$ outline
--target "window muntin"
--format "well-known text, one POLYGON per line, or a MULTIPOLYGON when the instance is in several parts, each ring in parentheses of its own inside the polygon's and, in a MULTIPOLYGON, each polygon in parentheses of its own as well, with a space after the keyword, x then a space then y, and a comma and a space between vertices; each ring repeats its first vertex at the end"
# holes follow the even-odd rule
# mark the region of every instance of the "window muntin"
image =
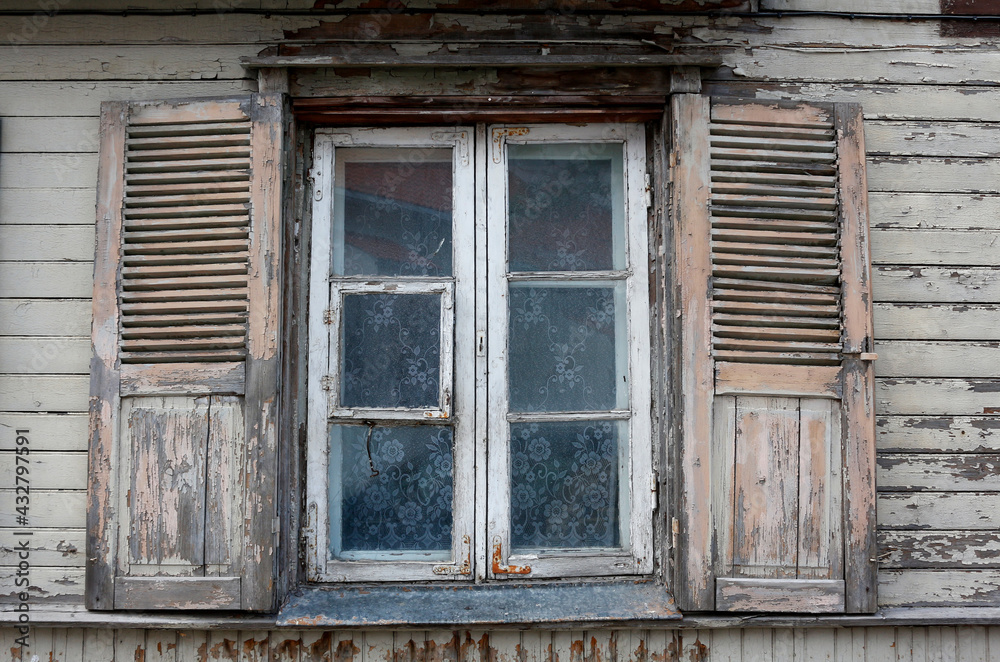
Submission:
POLYGON ((317 132, 311 285, 309 495, 310 579, 322 581, 395 580, 472 577, 503 578, 511 565, 532 566, 526 577, 606 576, 651 573, 651 462, 648 328, 643 134, 641 125, 540 126, 479 130, 478 163, 472 163, 471 130, 401 129, 321 130, 317 132), (394 332, 380 341, 363 332, 376 326, 394 332), (472 559, 474 531, 481 540, 472 559))

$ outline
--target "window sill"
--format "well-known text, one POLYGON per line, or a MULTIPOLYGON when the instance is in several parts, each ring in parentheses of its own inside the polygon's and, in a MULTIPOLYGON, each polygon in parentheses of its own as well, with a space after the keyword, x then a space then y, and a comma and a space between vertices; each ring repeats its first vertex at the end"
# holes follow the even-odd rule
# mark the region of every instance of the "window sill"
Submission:
POLYGON ((537 584, 532 585, 404 586, 305 588, 290 595, 278 614, 276 625, 296 627, 312 626, 351 627, 385 626, 428 627, 533 625, 602 624, 612 623, 673 621, 681 619, 672 597, 663 586, 651 580, 609 583, 537 584))

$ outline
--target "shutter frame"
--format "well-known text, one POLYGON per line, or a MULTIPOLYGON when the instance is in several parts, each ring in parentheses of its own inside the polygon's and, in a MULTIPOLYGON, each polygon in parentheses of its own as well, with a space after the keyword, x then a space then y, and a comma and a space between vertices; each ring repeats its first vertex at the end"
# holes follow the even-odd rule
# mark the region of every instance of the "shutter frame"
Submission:
MULTIPOLYGON (((675 552, 674 593, 681 610, 873 612, 877 609, 875 552, 873 347, 864 148, 861 109, 855 104, 807 104, 719 99, 681 93, 670 100, 673 166, 671 200, 675 225, 674 268, 680 326, 679 351, 677 497, 678 538, 675 552), (767 265, 771 254, 822 254, 828 257, 805 266, 804 282, 794 273, 775 290, 834 293, 833 287, 807 285, 811 269, 825 269, 815 277, 828 280, 830 248, 816 251, 809 245, 831 246, 830 236, 812 235, 804 244, 756 238, 770 231, 772 218, 792 232, 821 232, 832 220, 830 204, 832 178, 811 167, 800 175, 740 175, 745 171, 763 173, 751 162, 786 158, 780 152, 738 154, 724 147, 722 159, 745 158, 732 172, 712 161, 710 126, 719 143, 746 150, 830 150, 831 140, 836 142, 836 205, 841 333, 840 360, 831 365, 830 323, 806 319, 791 325, 796 330, 773 337, 797 340, 804 326, 811 337, 826 338, 817 350, 772 349, 767 342, 752 342, 742 354, 739 338, 746 328, 713 327, 713 320, 735 325, 723 304, 713 304, 713 269, 727 278, 734 264, 767 265), (795 529, 797 541, 792 569, 754 565, 756 541, 772 517, 795 529), (724 217, 717 227, 751 229, 732 262, 733 244, 713 244, 713 168, 717 167, 721 182, 749 182, 722 185, 720 216, 741 216, 730 205, 780 208, 775 215, 756 209, 745 219, 724 217), (787 517, 755 516, 755 505, 740 499, 766 489, 792 494, 787 517), (745 203, 729 193, 741 187, 775 189, 746 195, 781 196, 783 191, 809 198, 798 213, 795 198, 749 198, 745 203), (773 468, 783 466, 785 456, 806 475, 783 487, 773 468), (770 470, 767 487, 742 491, 755 471, 770 470), (792 429, 797 441, 784 448, 775 435, 792 429), (739 466, 734 444, 763 443, 758 452, 744 446, 739 466), (767 140, 786 141, 783 146, 754 146, 767 140), (712 123, 717 106, 721 123, 736 122, 732 127, 712 123), (751 463, 762 454, 775 455, 758 466, 751 463), (758 242, 768 242, 763 253, 752 253, 758 242), (737 340, 712 336, 719 328, 737 340), (739 136, 771 136, 759 141, 739 136), (825 189, 791 188, 822 185, 825 189)), ((758 280, 735 284, 746 289, 736 298, 754 302, 758 280)), ((760 316, 749 324, 781 326, 760 316)), ((808 153, 787 155, 787 159, 809 161, 808 153)), ((813 307, 829 316, 834 309, 813 307)), ((807 294, 830 301, 830 295, 807 294)))
MULTIPOLYGON (((209 608, 273 611, 278 415, 279 269, 285 100, 280 95, 252 95, 227 99, 102 103, 91 363, 86 604, 89 609, 209 609, 209 608), (138 300, 176 302, 149 325, 191 324, 185 301, 203 299, 212 276, 198 280, 185 273, 184 260, 220 273, 211 241, 193 251, 162 243, 173 239, 174 226, 206 227, 205 236, 216 226, 242 227, 248 252, 219 256, 236 268, 226 268, 227 274, 244 271, 244 290, 231 274, 209 298, 205 309, 218 310, 212 299, 232 300, 226 332, 231 337, 239 318, 245 319, 244 349, 201 358, 208 352, 185 352, 184 347, 240 347, 230 339, 211 340, 219 321, 172 337, 166 352, 156 349, 163 346, 158 330, 147 344, 154 349, 123 364, 121 302, 125 232, 141 232, 142 241, 161 242, 150 250, 130 244, 142 254, 129 267, 138 300), (191 134, 195 143, 224 143, 222 133, 249 135, 249 153, 241 166, 230 158, 221 177, 202 159, 221 158, 217 149, 187 157, 191 134), (246 191, 221 221, 202 208, 180 206, 165 195, 201 196, 201 205, 229 177, 228 189, 246 191), (202 510, 181 515, 166 504, 159 521, 138 505, 138 493, 167 494, 182 506, 199 503, 202 510), (142 185, 126 190, 127 153, 139 164, 144 160, 162 160, 142 185), (130 126, 170 145, 144 146, 155 151, 151 158, 129 148, 130 126), (175 264, 179 275, 160 284, 144 264, 175 264), (130 464, 151 459, 161 472, 174 478, 148 480, 130 464), (185 539, 184 517, 206 517, 202 538, 185 539), (122 420, 123 399, 140 410, 137 419, 122 420), (133 422, 153 438, 123 439, 122 429, 133 435, 133 422), (156 465, 157 448, 174 472, 162 472, 156 465), (204 457, 203 484, 191 487, 204 457), (178 561, 176 549, 189 550, 178 561), (124 229, 128 212, 132 230, 124 229)), ((221 250, 238 250, 239 239, 221 250)))

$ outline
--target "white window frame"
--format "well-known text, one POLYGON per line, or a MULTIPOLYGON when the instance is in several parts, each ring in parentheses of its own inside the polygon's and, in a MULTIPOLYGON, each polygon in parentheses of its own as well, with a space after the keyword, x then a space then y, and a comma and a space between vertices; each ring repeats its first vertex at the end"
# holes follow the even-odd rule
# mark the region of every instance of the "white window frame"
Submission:
POLYGON ((655 486, 652 461, 645 133, 641 123, 581 125, 500 125, 469 128, 317 129, 314 154, 312 238, 310 264, 308 448, 307 453, 307 577, 316 582, 456 580, 474 578, 481 580, 627 576, 653 573, 652 528, 655 486), (610 411, 561 413, 558 420, 616 419, 628 425, 628 462, 620 471, 629 506, 620 549, 563 550, 534 554, 510 555, 508 424, 513 420, 553 420, 552 415, 508 415, 507 397, 507 146, 511 144, 574 143, 615 143, 623 146, 624 234, 626 265, 614 271, 555 274, 576 281, 624 282, 626 313, 618 329, 628 337, 628 406, 610 411), (330 423, 451 418, 454 425, 454 485, 453 542, 450 560, 421 560, 418 553, 379 554, 377 558, 347 561, 330 558, 328 496, 330 423), (331 277, 331 236, 336 148, 344 147, 450 147, 453 151, 453 278, 331 277), (344 408, 338 405, 339 303, 345 294, 386 290, 387 286, 417 293, 442 292, 441 408, 417 410, 344 408), (454 336, 453 355, 446 348, 448 335, 454 336), (443 374, 453 363, 455 368, 450 380, 443 374), (445 310, 451 292, 455 310, 445 310))
POLYGON ((448 128, 391 128, 387 129, 318 129, 315 138, 310 272, 307 478, 307 576, 310 581, 329 582, 362 581, 406 581, 457 578, 470 575, 474 511, 474 451, 473 447, 474 377, 469 371, 453 374, 452 365, 473 365, 475 325, 474 257, 471 251, 453 250, 453 276, 445 277, 332 276, 332 231, 334 218, 336 158, 337 148, 373 147, 382 148, 452 148, 453 247, 474 245, 474 175, 471 160, 472 130, 448 128), (331 462, 329 443, 329 425, 343 423, 437 420, 452 419, 454 454, 453 531, 450 558, 442 561, 436 554, 409 552, 372 554, 372 558, 355 560, 334 559, 330 556, 328 479, 331 462), (339 406, 339 356, 341 303, 345 294, 383 292, 442 295, 439 408, 348 408, 339 406))

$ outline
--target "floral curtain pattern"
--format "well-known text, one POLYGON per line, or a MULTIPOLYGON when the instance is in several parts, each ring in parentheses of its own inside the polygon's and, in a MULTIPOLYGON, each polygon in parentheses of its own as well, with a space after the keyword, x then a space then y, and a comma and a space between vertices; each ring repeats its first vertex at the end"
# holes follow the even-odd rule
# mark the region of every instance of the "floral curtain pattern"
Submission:
MULTIPOLYGON (((330 506, 341 510, 341 546, 344 551, 445 550, 451 549, 453 485, 453 447, 452 428, 444 426, 387 426, 333 425, 331 444, 340 436, 340 448, 332 447, 330 452, 342 454, 340 483, 343 498, 330 506), (368 452, 371 448, 371 464, 368 452)), ((341 495, 332 492, 332 501, 341 495)), ((331 476, 331 485, 335 484, 336 477, 331 476)))
POLYGON ((343 299, 341 393, 340 405, 347 407, 403 407, 412 408, 435 407, 439 405, 440 337, 440 294, 347 294, 343 299))
POLYGON ((514 549, 616 547, 620 545, 618 489, 620 425, 611 421, 579 422, 519 423, 511 425, 511 544, 514 549))

